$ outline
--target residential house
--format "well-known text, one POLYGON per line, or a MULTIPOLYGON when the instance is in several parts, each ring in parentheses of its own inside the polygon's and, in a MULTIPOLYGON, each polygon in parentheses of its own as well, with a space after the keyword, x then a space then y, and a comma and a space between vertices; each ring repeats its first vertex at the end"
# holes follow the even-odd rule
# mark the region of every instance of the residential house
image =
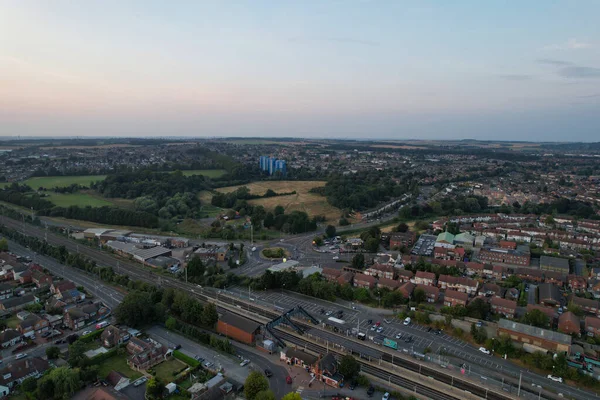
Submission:
POLYGON ((574 292, 584 292, 587 288, 588 283, 587 281, 584 277, 571 274, 567 276, 568 287, 574 292))
POLYGON ((114 370, 109 372, 106 378, 106 380, 114 389, 118 391, 125 388, 125 387, 129 386, 130 382, 130 379, 125 376, 117 371, 114 370))
POLYGON ((490 304, 493 312, 500 314, 510 319, 514 318, 516 311, 517 306, 517 302, 512 300, 505 299, 494 297, 490 299, 490 304))
POLYGON ((486 297, 502 297, 502 289, 499 285, 492 283, 487 283, 483 284, 483 285, 479 291, 480 294, 486 297))
POLYGON ((543 282, 544 278, 544 273, 540 270, 528 268, 516 268, 515 274, 521 279, 530 282, 543 282))
POLYGON ((543 306, 543 305, 532 304, 528 304, 526 310, 527 308, 527 312, 530 312, 534 310, 537 310, 545 314, 549 319, 551 324, 552 324, 557 314, 556 309, 552 307, 543 306))
POLYGON ((422 271, 417 271, 415 276, 414 278, 411 282, 418 285, 424 285, 433 286, 435 282, 435 273, 422 271))
POLYGON ((355 287, 371 289, 375 287, 376 281, 377 281, 375 277, 369 275, 363 274, 356 274, 354 277, 354 285, 355 287))
POLYGON ((388 289, 392 291, 398 289, 401 285, 402 284, 400 281, 386 278, 379 278, 377 285, 378 288, 384 288, 388 289))
POLYGON ((565 277, 561 272, 553 271, 545 271, 544 274, 544 282, 547 283, 555 284, 560 287, 563 287, 565 283, 565 277))
POLYGON ((516 288, 508 288, 505 293, 504 299, 505 298, 509 300, 517 301, 519 299, 520 291, 516 288))
POLYGON ((593 300, 580 297, 571 294, 569 297, 569 303, 577 306, 581 308, 585 312, 590 314, 594 314, 598 315, 600 312, 600 306, 598 300, 593 300))
POLYGON ((50 287, 50 292, 55 295, 56 298, 61 299, 63 295, 64 292, 71 290, 76 289, 76 285, 72 281, 66 280, 65 280, 57 282, 53 282, 51 286, 50 287))
POLYGON ((47 300, 46 305, 46 310, 53 309, 59 310, 64 312, 64 308, 68 305, 66 303, 61 300, 55 298, 55 297, 51 297, 47 300))
POLYGON ((575 334, 580 335, 581 331, 581 324, 579 319, 573 312, 567 311, 560 316, 558 320, 558 330, 566 334, 575 334))
POLYGON ((127 330, 122 330, 112 324, 104 329, 100 337, 102 343, 104 347, 111 348, 126 342, 131 336, 127 330))
POLYGON ((478 287, 478 281, 465 277, 457 277, 449 275, 440 275, 438 279, 438 286, 443 289, 450 289, 469 294, 476 294, 478 287))
POLYGON ((70 289, 72 290, 67 290, 63 291, 59 294, 54 295, 56 296, 61 296, 58 298, 67 304, 71 304, 76 303, 83 301, 86 297, 84 293, 79 291, 78 289, 70 289))
POLYGON ((49 322, 35 314, 31 314, 28 318, 20 322, 17 327, 22 336, 27 337, 33 337, 36 333, 39 334, 49 330, 49 322))
POLYGON ((569 273, 569 263, 567 259, 564 259, 555 257, 551 257, 543 255, 540 258, 540 269, 546 271, 555 271, 560 272, 566 275, 569 273))
POLYGON ((163 361, 166 356, 166 352, 163 346, 159 344, 149 343, 135 337, 132 337, 126 347, 127 351, 130 355, 127 362, 130 367, 135 370, 146 370, 163 361))
POLYGON ((0 333, 0 346, 3 348, 7 348, 13 346, 18 343, 22 340, 21 334, 18 330, 12 329, 6 329, 0 333))
POLYGON ((584 325, 586 334, 591 336, 600 337, 600 318, 599 318, 595 316, 586 316, 584 320, 584 325))
POLYGON ((40 378, 49 367, 49 365, 47 361, 37 357, 31 357, 26 359, 16 360, 5 364, 4 368, 0 369, 0 396, 8 396, 13 388, 29 377, 40 378))
POLYGON ((513 241, 500 241, 498 244, 500 248, 509 249, 513 249, 514 251, 517 247, 517 243, 513 241))
POLYGON ((51 285, 53 281, 51 276, 41 271, 34 271, 31 276, 31 282, 33 283, 39 288, 45 285, 51 285))
POLYGON ((13 295, 13 287, 11 284, 5 283, 0 283, 0 300, 6 299, 12 297, 13 295))
POLYGON ((483 276, 489 279, 493 278, 494 274, 493 269, 493 265, 491 264, 484 264, 483 271, 483 276))
POLYGON ((397 269, 396 273, 398 277, 398 280, 402 282, 410 282, 414 275, 412 271, 403 269, 397 269))
POLYGON ((503 279, 506 273, 507 269, 506 267, 502 266, 494 265, 492 268, 492 277, 497 280, 503 279))
POLYGON ((101 319, 108 313, 108 309, 99 303, 92 303, 94 304, 89 304, 74 306, 66 310, 64 314, 64 324, 73 330, 83 327, 87 322, 101 319))
MULTIPOLYGON (((12 266, 12 271, 11 269, 12 275, 12 279, 16 281, 20 281, 21 275, 29 269, 24 265, 20 263, 17 264, 12 266)), ((29 280, 30 281, 26 283, 28 283, 31 281, 29 280)))
POLYGON ((468 294, 463 292, 459 292, 454 290, 446 290, 444 297, 444 305, 446 306, 453 307, 459 305, 466 306, 468 301, 468 294))
POLYGON ((414 290, 421 289, 425 292, 426 300, 429 303, 435 303, 438 301, 440 292, 439 288, 435 286, 425 285, 421 284, 417 284, 414 290))
POLYGON ((327 281, 331 282, 335 282, 341 275, 344 271, 340 269, 328 268, 323 267, 322 270, 321 274, 327 281))
POLYGON ((562 297, 559 288, 553 284, 546 283, 538 285, 538 292, 539 302, 544 305, 549 306, 555 306, 560 304, 562 297))
POLYGON ((332 353, 328 353, 321 357, 314 367, 314 372, 318 380, 330 386, 334 387, 338 387, 343 380, 343 376, 339 372, 338 367, 338 363, 336 359, 332 353))
POLYGON ((404 282, 398 289, 398 291, 402 294, 405 299, 410 299, 414 290, 415 286, 413 283, 409 282, 404 282))
POLYGON ((304 369, 313 370, 318 359, 318 357, 299 349, 285 348, 280 353, 280 360, 291 366, 296 366, 300 367, 304 369))
POLYGON ((381 278, 394 279, 395 269, 393 266, 384 264, 375 264, 370 267, 364 271, 364 274, 373 276, 381 278))
POLYGON ((0 310, 9 311, 16 311, 20 310, 24 308, 28 305, 33 304, 39 302, 39 299, 32 294, 26 294, 19 297, 13 297, 6 299, 0 301, 0 310))

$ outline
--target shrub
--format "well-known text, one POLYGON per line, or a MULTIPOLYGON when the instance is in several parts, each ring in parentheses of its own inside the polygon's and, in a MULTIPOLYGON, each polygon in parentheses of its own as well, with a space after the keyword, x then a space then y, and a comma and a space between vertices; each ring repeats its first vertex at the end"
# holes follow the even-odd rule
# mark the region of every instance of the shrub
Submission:
POLYGON ((79 340, 85 343, 89 343, 96 339, 97 337, 98 339, 104 330, 104 328, 103 328, 92 332, 86 335, 82 336, 77 340, 79 340))
POLYGON ((186 355, 177 350, 173 352, 173 356, 177 359, 181 361, 194 368, 199 366, 200 364, 198 361, 193 358, 186 355))

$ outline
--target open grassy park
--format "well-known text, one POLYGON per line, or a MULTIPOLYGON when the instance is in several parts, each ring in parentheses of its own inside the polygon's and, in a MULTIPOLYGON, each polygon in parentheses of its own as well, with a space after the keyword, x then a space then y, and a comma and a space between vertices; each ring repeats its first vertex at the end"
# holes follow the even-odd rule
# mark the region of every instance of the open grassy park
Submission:
POLYGON ((29 186, 33 189, 38 189, 39 187, 43 187, 47 189, 51 189, 55 187, 67 187, 73 184, 77 184, 88 187, 92 182, 105 180, 106 175, 86 175, 84 176, 62 176, 40 177, 35 177, 27 179, 23 183, 29 186))
POLYGON ((48 199, 57 206, 62 207, 76 206, 83 207, 89 206, 93 207, 110 206, 115 204, 100 197, 93 196, 89 194, 80 192, 74 193, 64 193, 66 194, 58 193, 48 192, 48 199))

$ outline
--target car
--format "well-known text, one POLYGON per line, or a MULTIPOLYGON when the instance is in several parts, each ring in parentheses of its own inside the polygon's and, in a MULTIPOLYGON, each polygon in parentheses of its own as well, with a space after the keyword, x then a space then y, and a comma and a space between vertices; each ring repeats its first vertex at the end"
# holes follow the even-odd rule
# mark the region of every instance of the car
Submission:
POLYGON ((432 331, 432 327, 428 327, 427 330, 427 332, 431 332, 432 331))
POLYGON ((403 323, 405 326, 409 325, 411 323, 411 319, 412 318, 409 317, 405 318, 405 319, 403 323))
POLYGON ((51 332, 47 331, 43 333, 42 333, 41 337, 44 338, 49 337, 47 336, 51 335, 51 332))
POLYGON ((289 376, 286 376, 286 383, 288 384, 292 384, 292 380, 291 376, 287 375, 289 376))
POLYGON ((484 347, 480 347, 479 350, 481 352, 485 354, 489 355, 491 354, 490 350, 489 350, 484 347))
POLYGON ((206 361, 202 364, 205 368, 209 368, 213 366, 213 363, 209 362, 211 361, 206 361))
POLYGON ((59 339, 55 341, 55 343, 56 345, 64 343, 66 343, 66 340, 62 339, 59 339))
POLYGON ((483 326, 483 322, 482 321, 478 321, 476 324, 477 327, 480 328, 483 326))
POLYGON ((92 332, 91 330, 87 330, 83 332, 82 335, 85 336, 92 333, 92 332))
POLYGON ((562 377, 560 377, 554 376, 550 374, 546 376, 548 377, 547 378, 556 382, 563 383, 563 381, 562 377))
POLYGON ((321 314, 325 314, 326 310, 325 312, 325 309, 322 308, 320 311, 321 314))
POLYGON ((23 358, 27 357, 27 354, 25 353, 20 353, 16 355, 15 358, 16 359, 18 360, 23 358))
POLYGON ((442 332, 442 330, 441 329, 437 329, 432 332, 436 335, 440 335, 442 332))
POLYGON ((390 396, 391 395, 387 392, 382 396, 382 400, 389 400, 390 396))
POLYGON ((407 336, 404 341, 405 343, 409 343, 412 342, 412 336, 407 336))
POLYGON ((250 362, 250 360, 246 359, 244 360, 240 363, 241 368, 242 367, 243 367, 249 364, 250 362))
POLYGON ((339 260, 339 256, 335 256, 331 259, 335 260, 339 260))
POLYGON ((367 395, 370 397, 372 397, 375 391, 374 385, 373 387, 372 385, 370 386, 369 387, 367 391, 367 395))
POLYGON ((147 381, 149 379, 146 377, 142 377, 140 378, 134 382, 134 386, 137 387, 141 385, 147 381))
POLYGON ((368 325, 371 325, 373 323, 372 319, 369 319, 367 322, 368 325))
POLYGON ((377 325, 373 325, 370 330, 373 331, 375 331, 377 329, 377 325))
POLYGON ((328 311, 324 314, 327 316, 330 316, 333 312, 332 311, 328 311))
POLYGON ((357 382, 358 381, 354 380, 350 383, 349 389, 352 390, 354 390, 357 386, 357 382))
POLYGON ((380 333, 383 331, 383 327, 379 326, 381 327, 377 328, 377 332, 380 333))
POLYGON ((199 362, 201 363, 205 360, 203 358, 198 355, 197 354, 194 358, 199 362))
POLYGON ((395 335, 395 339, 399 339, 403 336, 401 335, 403 334, 399 333, 395 335))
POLYGON ((273 374, 269 369, 265 369, 264 372, 265 376, 267 377, 271 377, 273 374))
POLYGON ((173 350, 177 350, 181 349, 181 345, 180 344, 176 344, 173 346, 173 350))
POLYGON ((381 325, 381 321, 380 323, 379 321, 374 324, 378 327, 381 325))

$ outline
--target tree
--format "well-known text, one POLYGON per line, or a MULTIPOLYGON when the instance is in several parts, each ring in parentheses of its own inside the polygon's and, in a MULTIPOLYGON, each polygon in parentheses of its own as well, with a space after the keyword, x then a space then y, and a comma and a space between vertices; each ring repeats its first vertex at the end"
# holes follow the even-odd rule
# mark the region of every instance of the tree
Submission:
POLYGON ((283 396, 282 400, 302 400, 302 398, 300 394, 296 392, 291 392, 283 396))
POLYGON ((88 357, 84 354, 87 350, 85 344, 81 340, 77 340, 69 346, 69 350, 68 355, 69 353, 68 362, 72 368, 78 368, 76 367, 82 368, 86 366, 89 361, 88 357))
POLYGON ((148 381, 146 385, 146 399, 160 399, 163 397, 164 387, 160 381, 158 381, 155 377, 151 377, 148 381))
POLYGON ((395 227, 395 231, 398 232, 404 233, 408 231, 409 228, 407 224, 403 222, 400 223, 400 224, 395 227))
POLYGON ((202 312, 201 321, 204 326, 206 326, 211 327, 215 325, 218 320, 218 315, 215 304, 208 302, 204 307, 202 312))
POLYGON ((254 400, 275 400, 275 395, 273 391, 271 390, 263 390, 265 391, 258 392, 255 397, 254 400))
POLYGON ((344 376, 345 379, 349 380, 359 374, 360 366, 357 360, 351 355, 344 355, 340 361, 339 368, 340 373, 344 376))
POLYGON ((37 378, 31 377, 30 377, 26 379, 21 383, 21 389, 26 392, 32 393, 36 390, 37 386, 37 378))
POLYGON ((336 230, 335 226, 331 225, 327 225, 326 229, 325 230, 326 235, 330 238, 335 237, 336 235, 336 230))
POLYGON ((542 328, 548 327, 550 321, 548 316, 538 309, 534 309, 526 313, 522 316, 521 322, 527 324, 542 328))
POLYGON ((54 382, 49 375, 43 377, 37 381, 37 397, 43 399, 50 399, 54 398, 55 394, 54 382))
POLYGON ((46 354, 49 360, 50 359, 54 359, 58 358, 60 354, 60 350, 58 347, 54 346, 53 346, 46 349, 46 354))
POLYGON ((552 215, 548 215, 545 220, 544 223, 547 225, 554 225, 555 223, 555 221, 552 215))
POLYGON ((354 255, 351 263, 353 268, 358 269, 363 269, 365 266, 365 259, 363 254, 361 253, 357 253, 359 254, 354 255))
POLYGON ((123 301, 119 305, 116 310, 116 316, 119 323, 125 324, 134 327, 153 322, 156 316, 154 304, 151 300, 150 292, 133 291, 127 294, 123 301))
POLYGON ((274 213, 275 216, 283 215, 285 211, 284 207, 280 205, 277 205, 274 209, 273 213, 274 213))
POLYGON ((0 251, 8 251, 8 243, 6 239, 7 238, 3 238, 1 239, 0 240, 0 251))
POLYGON ((269 388, 269 383, 267 379, 261 373, 256 371, 252 371, 248 376, 245 381, 244 386, 244 392, 246 399, 251 400, 255 400, 257 394, 263 391, 267 391, 269 388))
POLYGON ((59 367, 50 371, 50 373, 46 376, 53 381, 54 393, 53 398, 71 398, 73 394, 79 390, 81 386, 80 371, 78 368, 73 369, 68 367, 59 367))
POLYGON ((166 328, 170 330, 174 330, 178 328, 177 327, 178 324, 176 319, 172 317, 170 317, 166 320, 165 324, 166 328))
POLYGON ((367 251, 372 253, 376 253, 379 248, 380 241, 378 238, 374 237, 369 237, 365 243, 364 246, 367 251))
POLYGON ((422 303, 426 301, 426 294, 423 288, 416 288, 413 293, 413 300, 418 304, 422 303))

